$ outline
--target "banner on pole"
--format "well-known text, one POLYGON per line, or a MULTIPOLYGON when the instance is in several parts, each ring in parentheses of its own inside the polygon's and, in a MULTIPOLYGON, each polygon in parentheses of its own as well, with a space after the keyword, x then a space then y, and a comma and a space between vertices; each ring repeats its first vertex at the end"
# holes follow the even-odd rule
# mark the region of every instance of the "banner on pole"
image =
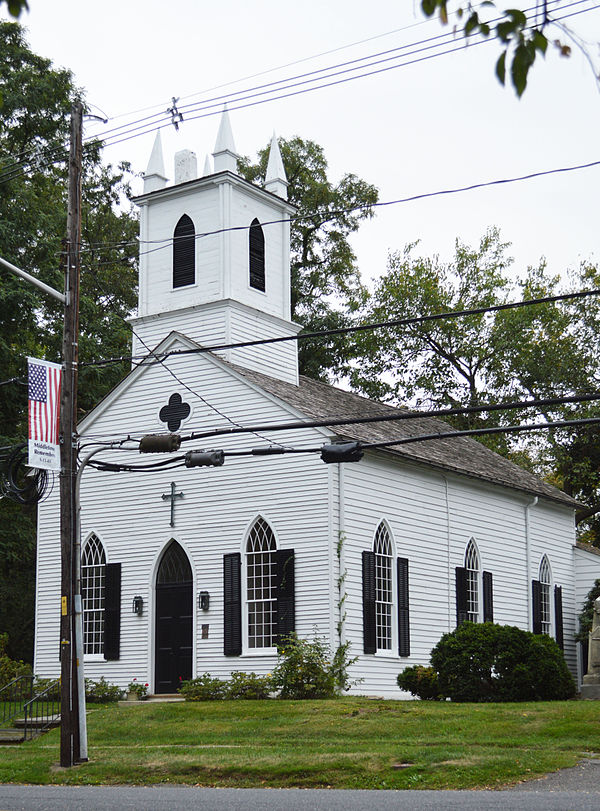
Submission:
POLYGON ((28 438, 28 463, 30 467, 52 470, 60 470, 59 417, 62 370, 60 365, 33 358, 28 358, 28 423, 29 427, 28 438))

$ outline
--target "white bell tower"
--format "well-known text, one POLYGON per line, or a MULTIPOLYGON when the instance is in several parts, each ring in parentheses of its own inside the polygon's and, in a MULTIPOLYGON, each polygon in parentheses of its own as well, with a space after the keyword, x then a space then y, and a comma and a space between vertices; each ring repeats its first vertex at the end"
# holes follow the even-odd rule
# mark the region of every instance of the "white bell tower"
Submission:
MULTIPOLYGON (((131 320, 133 328, 148 346, 154 347, 172 331, 178 331, 206 346, 227 344, 264 338, 297 334, 301 327, 290 319, 290 218, 296 210, 287 200, 287 183, 277 139, 273 136, 264 188, 249 183, 237 174, 237 155, 228 114, 224 109, 213 154, 214 166, 206 159, 203 176, 198 178, 196 154, 186 149, 175 155, 175 183, 167 186, 160 136, 158 131, 144 180, 144 193, 134 200, 140 208, 140 261, 138 315, 131 320)), ((298 382, 297 345, 294 341, 251 348, 223 350, 218 353, 232 362, 293 383, 298 382)), ((135 355, 143 354, 145 350, 134 334, 133 345, 135 355)))

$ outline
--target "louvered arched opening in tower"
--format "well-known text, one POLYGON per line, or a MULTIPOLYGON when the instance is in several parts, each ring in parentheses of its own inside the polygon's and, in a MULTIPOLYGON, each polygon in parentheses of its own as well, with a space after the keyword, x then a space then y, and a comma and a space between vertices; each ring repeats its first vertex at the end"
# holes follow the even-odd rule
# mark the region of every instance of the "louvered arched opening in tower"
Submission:
POLYGON ((187 286, 195 283, 195 234, 194 225, 190 217, 184 214, 179 220, 175 228, 173 244, 173 288, 187 286))
POLYGON ((249 234, 249 278, 250 286, 265 293, 265 243, 263 230, 257 218, 255 218, 250 225, 249 234))

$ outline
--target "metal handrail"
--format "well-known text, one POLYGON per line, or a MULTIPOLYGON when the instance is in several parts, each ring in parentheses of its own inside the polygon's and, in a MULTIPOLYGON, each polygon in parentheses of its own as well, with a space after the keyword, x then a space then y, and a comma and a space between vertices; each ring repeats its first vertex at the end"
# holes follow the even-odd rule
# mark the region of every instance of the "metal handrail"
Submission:
POLYGON ((24 704, 33 697, 33 675, 21 675, 8 682, 4 687, 0 689, 0 702, 2 706, 2 715, 0 719, 0 725, 4 725, 13 719, 22 712, 24 704))
POLYGON ((28 740, 40 734, 60 719, 60 680, 55 680, 42 691, 23 704, 23 740, 28 740))

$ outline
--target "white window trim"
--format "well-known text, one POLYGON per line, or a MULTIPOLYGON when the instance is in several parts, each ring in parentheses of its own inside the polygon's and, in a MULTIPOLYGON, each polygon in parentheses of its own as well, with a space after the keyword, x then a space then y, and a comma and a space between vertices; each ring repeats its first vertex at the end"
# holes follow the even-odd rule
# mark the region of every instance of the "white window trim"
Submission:
POLYGON ((250 534, 258 519, 262 519, 269 527, 273 533, 275 541, 275 551, 280 550, 280 545, 278 537, 273 524, 262 512, 253 517, 246 529, 242 547, 242 576, 241 580, 242 594, 242 652, 241 657, 248 658, 273 657, 277 655, 277 646, 257 648, 251 648, 249 645, 249 627, 248 572, 247 547, 250 534))
MULTIPOLYGON (((390 649, 376 647, 375 656, 383 658, 400 659, 398 652, 398 630, 397 626, 398 606, 397 561, 397 554, 395 540, 389 523, 385 518, 381 518, 377 523, 371 546, 371 550, 377 555, 375 548, 375 542, 379 528, 383 525, 389 538, 391 554, 391 643, 390 649)), ((375 618, 376 626, 376 641, 377 639, 377 614, 375 618)))

